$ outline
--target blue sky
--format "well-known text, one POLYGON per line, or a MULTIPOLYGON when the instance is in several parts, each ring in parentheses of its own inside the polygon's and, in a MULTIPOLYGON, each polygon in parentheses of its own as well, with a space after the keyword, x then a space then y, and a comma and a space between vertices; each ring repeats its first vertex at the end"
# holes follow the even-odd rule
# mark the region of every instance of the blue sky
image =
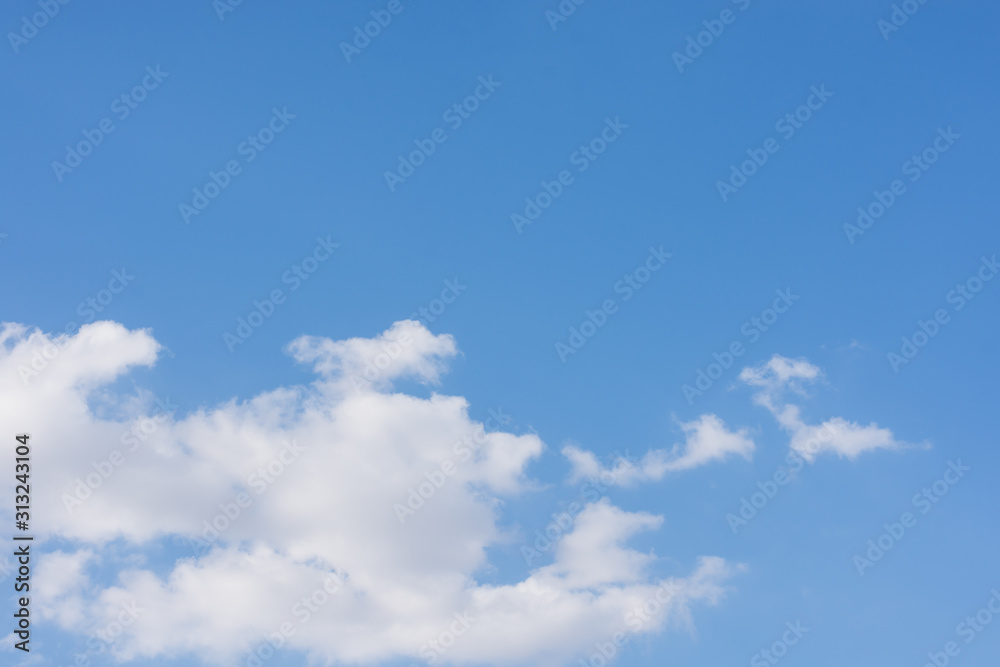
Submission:
MULTIPOLYGON (((114 444, 103 429, 157 413, 152 397, 169 398, 176 410, 157 435, 213 460, 209 414, 264 393, 330 379, 313 362, 347 368, 376 348, 317 343, 377 338, 397 322, 429 308, 407 366, 372 393, 407 393, 429 407, 435 395, 465 398, 469 420, 485 423, 498 408, 511 419, 499 428, 540 449, 523 455, 515 494, 496 481, 496 528, 510 539, 483 539, 484 561, 461 571, 483 586, 518 584, 555 556, 527 565, 519 549, 581 495, 588 468, 562 453, 568 443, 608 466, 623 452, 644 475, 601 492, 621 512, 662 516, 662 525, 628 536, 626 547, 657 558, 642 568, 642 582, 692 576, 700 556, 722 557, 732 570, 715 593, 693 596, 689 624, 670 620, 635 635, 615 657, 618 664, 747 664, 798 620, 810 630, 780 661, 789 665, 924 664, 950 640, 962 647, 953 664, 986 665, 1000 653, 1000 628, 987 626, 967 644, 955 628, 998 589, 994 413, 998 284, 993 282, 996 233, 995 5, 925 2, 894 31, 892 2, 791 3, 750 0, 671 4, 585 2, 558 22, 559 2, 437 4, 400 0, 387 26, 348 59, 344 47, 388 2, 306 3, 291 8, 247 1, 223 13, 208 0, 156 6, 66 4, 28 39, 8 39, 0 66, 10 96, 3 110, 0 246, 4 322, 21 323, 4 341, 5 433, 37 432, 40 461, 77 460, 35 483, 41 551, 77 557, 86 583, 52 583, 39 601, 30 664, 63 665, 85 650, 90 627, 61 608, 97 609, 125 571, 139 567, 165 579, 187 554, 175 546, 181 520, 150 513, 118 531, 114 508, 141 496, 128 465, 115 473, 116 495, 93 525, 67 522, 56 481, 81 476, 114 444), (726 518, 783 464, 808 427, 839 418, 858 427, 818 454, 735 535, 726 518), (18 372, 38 342, 97 319, 115 322, 51 362, 80 365, 55 388, 18 372), (688 465, 685 428, 708 413, 754 446, 710 438, 717 456, 688 465), (917 523, 861 577, 853 559, 907 510, 917 523), (912 499, 958 461, 970 468, 925 515, 912 499), (228 346, 225 337, 278 289, 281 301, 245 341, 228 346), (743 351, 700 395, 683 392, 736 342, 743 351), (573 353, 560 355, 557 346, 609 302, 599 328, 573 353), (402 156, 433 143, 434 151, 401 182, 386 184, 402 156), (512 219, 561 178, 561 193, 527 226, 512 219), (197 215, 183 214, 214 175, 227 185, 197 215), (98 128, 101 142, 67 173, 67 152, 98 128), (681 68, 675 55, 712 28, 722 32, 681 68), (744 184, 723 198, 718 184, 755 155, 744 184), (845 228, 881 198, 886 211, 862 233, 845 228), (920 330, 935 331, 906 363, 891 363, 920 330), (91 431, 61 433, 52 423, 77 418, 91 431), (802 409, 798 426, 775 419, 788 404, 802 409), (308 338, 293 359, 288 345, 308 338)), ((152 640, 140 627, 119 646, 138 665, 234 664, 230 655, 209 656, 184 636, 152 640)), ((584 638, 547 634, 525 661, 576 664, 592 654, 597 618, 584 638)), ((296 665, 345 655, 318 644, 280 651, 267 665, 296 665)), ((277 528, 261 519, 260 531, 215 546, 240 552, 256 537, 294 561, 277 528)), ((4 33, 20 33, 40 5, 18 0, 0 14, 4 33)), ((510 665, 504 651, 465 654, 460 644, 440 660, 510 665)), ((420 654, 358 652, 369 665, 420 662, 420 654)), ((212 478, 184 475, 185 458, 172 473, 176 493, 212 478)), ((260 410, 254 418, 277 434, 295 429, 260 410)), ((239 435, 224 455, 240 459, 239 435)))

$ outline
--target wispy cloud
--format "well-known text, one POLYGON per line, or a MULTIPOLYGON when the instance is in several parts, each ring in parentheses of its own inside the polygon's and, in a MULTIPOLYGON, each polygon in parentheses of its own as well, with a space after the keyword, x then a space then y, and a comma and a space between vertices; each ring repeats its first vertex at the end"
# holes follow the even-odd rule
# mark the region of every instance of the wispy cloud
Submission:
POLYGON ((909 445, 895 438, 889 429, 882 428, 873 422, 866 426, 838 417, 831 418, 819 424, 807 424, 802 417, 800 406, 785 401, 785 394, 790 391, 805 398, 807 386, 822 379, 823 375, 820 369, 803 358, 791 359, 777 354, 760 366, 743 368, 739 378, 746 384, 758 388, 752 399, 772 413, 782 429, 790 434, 790 449, 812 464, 821 453, 828 452, 853 460, 865 452, 881 449, 896 450, 909 445))
POLYGON ((724 460, 734 455, 750 460, 756 448, 746 429, 730 430, 720 418, 713 414, 706 414, 693 421, 678 423, 685 436, 685 441, 674 445, 671 449, 661 449, 651 450, 636 464, 625 462, 610 470, 602 465, 593 453, 571 445, 564 447, 562 452, 570 462, 572 467, 570 483, 583 479, 605 478, 610 476, 615 484, 627 486, 640 482, 661 480, 667 473, 690 469, 713 462, 724 460))

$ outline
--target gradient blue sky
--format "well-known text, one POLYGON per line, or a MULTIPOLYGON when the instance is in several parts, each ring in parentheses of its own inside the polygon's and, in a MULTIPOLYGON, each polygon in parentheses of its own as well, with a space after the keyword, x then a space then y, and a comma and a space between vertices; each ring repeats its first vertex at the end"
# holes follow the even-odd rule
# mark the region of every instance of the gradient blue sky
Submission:
MULTIPOLYGON (((504 523, 531 533, 578 495, 558 450, 568 440, 605 457, 627 449, 633 456, 680 441, 678 425, 709 411, 754 434, 756 454, 609 493, 622 509, 663 514, 664 526, 629 543, 663 557, 658 572, 686 571, 697 555, 716 554, 748 566, 718 607, 696 609, 693 634, 671 631, 631 643, 618 665, 745 665, 798 618, 811 630, 782 662, 789 665, 922 665, 1000 585, 997 568, 996 333, 1000 283, 989 283, 959 312, 946 296, 997 252, 997 8, 992 2, 927 3, 886 41, 876 23, 892 13, 892 2, 765 2, 613 3, 589 0, 553 31, 544 14, 558 2, 442 3, 402 0, 404 10, 349 64, 339 48, 382 2, 272 4, 248 0, 220 20, 210 0, 160 4, 70 2, 16 53, 8 46, 0 61, 6 92, 0 148, 0 276, 5 286, 1 319, 55 332, 87 320, 77 310, 123 267, 136 278, 100 314, 131 329, 147 328, 167 350, 154 368, 136 370, 113 386, 171 397, 182 413, 313 378, 283 350, 297 336, 373 337, 439 296, 447 279, 468 287, 428 328, 454 336, 461 351, 436 391, 468 398, 475 420, 502 406, 514 433, 537 433, 549 450, 528 470, 545 488, 506 502, 504 523), (808 467, 737 536, 724 518, 784 461, 789 438, 736 380, 740 369, 776 355, 806 358, 826 374, 798 403, 813 422, 836 416, 889 428, 898 439, 932 447, 869 452, 852 461, 830 456, 808 467), (874 568, 859 578, 851 558, 911 506, 911 498, 959 458, 973 470, 874 568), (232 354, 221 338, 327 235, 341 247, 232 354), (681 390, 720 353, 786 288, 801 298, 709 390, 689 404, 681 390), (233 158, 243 170, 208 208, 186 225, 177 207, 233 158), (621 307, 592 339, 563 363, 554 346, 608 297, 621 307), (383 173, 440 126, 449 137, 406 182, 389 191, 383 173), (565 168, 575 180, 535 223, 517 233, 510 217, 565 168), (952 317, 910 363, 894 372, 886 357, 941 307, 952 317), (725 203, 715 184, 772 136, 782 147, 725 203), (843 228, 896 178, 908 189, 875 225, 849 243, 843 228), (737 19, 680 74, 671 56, 726 7, 737 19), (117 128, 60 183, 51 165, 106 116, 117 128), (661 245, 673 256, 632 299, 623 302, 614 285, 661 245), (577 173, 569 156, 599 133, 607 117, 629 126, 585 172, 577 173), (236 147, 268 122, 275 107, 296 117, 256 159, 246 164, 236 147), (902 166, 948 127, 961 136, 917 182, 908 181, 902 166), (502 85, 458 128, 450 129, 441 115, 489 76, 502 85), (774 125, 823 84, 834 96, 786 141, 774 125), (112 101, 141 82, 148 65, 170 74, 125 120, 111 110, 112 101)), ((35 635, 46 666, 69 664, 86 640, 42 624, 35 635)), ((528 570, 515 546, 493 548, 483 581, 518 582, 528 570)), ((965 667, 993 664, 1000 653, 1000 627, 989 627, 953 661, 965 667)), ((38 5, 17 0, 0 12, 2 31, 16 31, 38 5)), ((267 664, 305 665, 303 656, 288 652, 267 664)), ((185 659, 137 661, 143 665, 193 664, 185 659)))

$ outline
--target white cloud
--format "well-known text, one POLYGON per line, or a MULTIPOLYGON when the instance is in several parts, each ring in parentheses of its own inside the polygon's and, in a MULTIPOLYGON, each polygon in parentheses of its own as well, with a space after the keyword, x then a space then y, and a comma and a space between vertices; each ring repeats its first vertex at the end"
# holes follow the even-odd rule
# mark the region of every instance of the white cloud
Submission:
POLYGON ((38 612, 42 619, 55 619, 61 626, 72 626, 81 623, 85 616, 80 594, 84 589, 88 581, 84 568, 94 560, 94 553, 88 548, 71 553, 56 551, 45 554, 38 562, 32 581, 33 591, 39 600, 38 612))
POLYGON ((689 469, 715 461, 721 461, 734 454, 750 461, 755 446, 746 429, 731 431, 721 419, 713 414, 706 414, 693 421, 678 423, 685 434, 685 443, 675 444, 672 449, 651 450, 636 464, 622 459, 618 460, 613 468, 603 467, 593 453, 571 445, 564 447, 562 452, 569 460, 572 468, 570 483, 583 479, 602 479, 605 483, 626 486, 639 482, 658 481, 667 473, 689 469))
POLYGON ((797 359, 792 359, 775 354, 772 358, 760 366, 743 368, 739 378, 750 385, 776 389, 782 388, 799 380, 813 381, 819 378, 822 374, 819 368, 813 365, 803 358, 797 359))
MULTIPOLYGON (((400 322, 374 339, 299 338, 288 348, 298 361, 313 364, 319 377, 312 385, 279 388, 251 398, 199 409, 181 417, 157 413, 148 396, 103 394, 100 411, 92 407, 98 389, 135 367, 153 365, 160 347, 148 331, 130 331, 112 322, 84 326, 76 336, 51 337, 11 324, 0 330, 0 431, 32 433, 33 485, 48 492, 34 494, 33 527, 40 537, 61 537, 79 548, 45 555, 53 586, 39 591, 38 608, 69 630, 90 634, 113 626, 130 606, 141 610, 114 643, 119 659, 198 655, 211 662, 228 663, 287 621, 295 632, 284 643, 321 661, 374 662, 400 656, 426 659, 432 642, 448 634, 458 612, 476 620, 446 653, 446 661, 548 664, 569 661, 597 638, 619 630, 624 615, 649 598, 664 581, 649 574, 655 557, 626 548, 624 542, 637 532, 658 528, 660 517, 622 510, 603 502, 588 506, 557 548, 554 562, 507 586, 477 583, 476 575, 489 565, 486 551, 507 539, 501 516, 503 500, 533 487, 525 468, 543 452, 538 436, 486 431, 469 417, 466 399, 436 394, 424 399, 392 391, 392 380, 406 376, 433 385, 457 350, 450 336, 435 336, 415 322, 400 322), (164 576, 131 564, 111 583, 87 565, 113 539, 140 551, 159 539, 212 537, 213 521, 220 532, 211 551, 179 559, 164 576), (401 525, 392 507, 448 460, 455 467, 415 515, 401 525), (333 572, 344 584, 302 622, 302 597, 312 595, 333 572), (23 383, 17 371, 40 349, 50 349, 46 367, 23 383), (84 501, 67 503, 78 490, 84 501), (459 443, 481 442, 473 451, 459 443)), ((670 622, 689 623, 692 605, 717 603, 734 568, 715 557, 702 559, 690 575, 672 580, 681 592, 657 621, 640 629, 650 633, 670 622)), ((671 464, 716 456, 697 434, 712 434, 713 423, 702 420, 671 464)), ((0 493, 12 494, 11 479, 1 479, 0 493)))
POLYGON ((359 338, 338 341, 312 336, 302 336, 289 345, 289 350, 298 361, 313 364, 314 371, 328 380, 349 383, 355 388, 373 385, 380 388, 390 387, 392 380, 404 377, 415 377, 427 383, 438 384, 440 373, 446 369, 445 360, 458 352, 452 335, 434 335, 419 322, 412 320, 403 320, 393 324, 391 328, 373 339, 359 338))
POLYGON ((783 400, 784 391, 789 390, 804 395, 806 384, 816 381, 822 377, 821 370, 804 359, 791 359, 775 354, 769 361, 756 367, 747 367, 742 370, 740 377, 746 384, 759 388, 753 400, 770 411, 784 430, 790 434, 790 449, 812 464, 821 453, 832 452, 843 458, 854 459, 864 452, 880 449, 897 449, 908 446, 901 441, 897 441, 890 430, 879 426, 874 422, 866 426, 836 416, 817 425, 808 424, 802 419, 800 407, 783 400))
POLYGON ((804 386, 822 378, 822 371, 803 358, 792 359, 775 354, 770 360, 756 367, 745 367, 738 378, 748 385, 761 388, 754 396, 754 401, 772 411, 776 410, 774 402, 786 389, 804 395, 804 386))

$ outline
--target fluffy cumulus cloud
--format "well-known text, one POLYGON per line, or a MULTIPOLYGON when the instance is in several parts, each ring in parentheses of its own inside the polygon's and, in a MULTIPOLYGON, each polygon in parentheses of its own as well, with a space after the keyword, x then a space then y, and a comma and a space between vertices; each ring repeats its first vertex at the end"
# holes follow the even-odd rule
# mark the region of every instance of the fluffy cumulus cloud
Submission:
POLYGON ((745 429, 730 430, 720 418, 712 414, 706 414, 693 421, 678 423, 685 435, 685 443, 676 444, 670 449, 650 450, 637 464, 620 458, 613 467, 609 468, 602 465, 594 453, 567 444, 562 451, 572 466, 571 483, 583 479, 600 479, 612 484, 627 486, 640 482, 660 480, 669 472, 686 470, 716 461, 720 461, 734 455, 750 460, 756 446, 745 429))
MULTIPOLYGON (((153 366, 162 347, 149 332, 104 321, 84 326, 74 335, 51 336, 9 323, 0 332, 0 432, 31 432, 33 449, 33 527, 42 539, 60 538, 59 551, 49 547, 39 564, 38 612, 74 633, 116 635, 113 651, 121 659, 195 655, 212 664, 247 664, 249 650, 269 651, 262 641, 324 661, 371 663, 396 657, 471 664, 554 664, 572 660, 596 641, 619 631, 643 633, 690 625, 692 609, 719 601, 735 568, 719 557, 703 557, 678 577, 654 576, 654 557, 626 545, 636 533, 659 529, 661 517, 623 510, 605 500, 587 505, 554 552, 552 562, 524 573, 518 582, 489 585, 475 578, 490 566, 486 553, 509 538, 502 514, 504 500, 535 488, 526 467, 544 451, 540 438, 488 429, 470 417, 467 400, 434 392, 423 398, 395 391, 393 381, 405 377, 434 386, 457 349, 453 338, 432 334, 416 322, 403 321, 372 339, 299 338, 288 347, 294 359, 315 369, 316 381, 177 415, 168 398, 157 401, 142 391, 122 396, 107 386, 134 368, 153 366), (134 559, 109 569, 106 554, 125 549, 134 559), (166 544, 170 559, 153 567, 144 564, 147 555, 162 560, 166 544)), ((749 457, 754 444, 710 415, 683 426, 688 440, 660 458, 650 458, 636 475, 652 477, 734 454, 749 457)), ((0 492, 12 494, 12 479, 2 478, 0 492)))
POLYGON ((785 395, 790 391, 804 396, 807 385, 823 378, 821 370, 804 359, 791 359, 775 354, 770 360, 756 367, 743 368, 739 378, 748 385, 757 388, 754 398, 755 402, 770 411, 783 429, 790 434, 790 449, 812 464, 819 455, 827 452, 853 460, 865 452, 880 449, 899 449, 907 444, 897 440, 889 429, 883 428, 874 423, 863 425, 836 416, 818 424, 807 424, 802 417, 800 406, 785 401, 785 395))

